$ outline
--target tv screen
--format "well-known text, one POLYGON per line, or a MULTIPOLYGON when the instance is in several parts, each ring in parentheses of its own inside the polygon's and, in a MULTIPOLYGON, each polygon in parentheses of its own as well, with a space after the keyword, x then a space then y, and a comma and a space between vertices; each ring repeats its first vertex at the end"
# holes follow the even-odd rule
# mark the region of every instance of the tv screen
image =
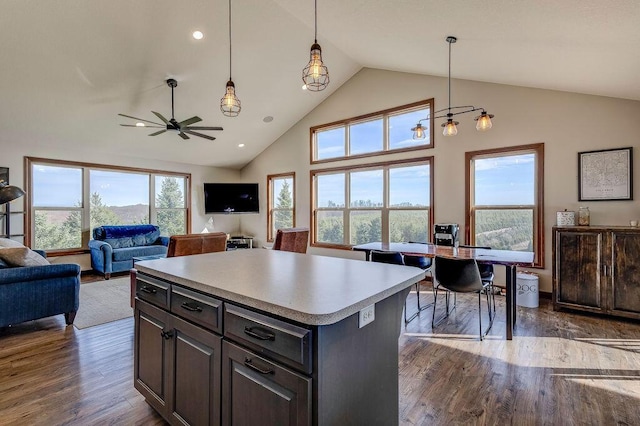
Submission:
POLYGON ((259 213, 259 188, 258 183, 204 183, 205 213, 259 213))

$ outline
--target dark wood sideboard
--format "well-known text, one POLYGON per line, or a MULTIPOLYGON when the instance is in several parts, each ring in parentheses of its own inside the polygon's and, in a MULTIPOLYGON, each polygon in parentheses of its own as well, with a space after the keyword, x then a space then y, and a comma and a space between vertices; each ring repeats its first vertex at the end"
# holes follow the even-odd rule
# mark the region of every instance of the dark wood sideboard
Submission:
POLYGON ((553 305, 555 310, 566 308, 620 317, 640 319, 640 228, 635 227, 593 226, 569 226, 565 227, 553 226, 553 305))

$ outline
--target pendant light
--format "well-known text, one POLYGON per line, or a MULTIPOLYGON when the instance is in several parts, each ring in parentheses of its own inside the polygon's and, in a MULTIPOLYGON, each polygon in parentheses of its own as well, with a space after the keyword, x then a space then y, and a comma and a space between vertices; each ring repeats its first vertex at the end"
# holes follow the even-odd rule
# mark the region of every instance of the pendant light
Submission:
MULTIPOLYGON (((446 122, 442 124, 444 136, 455 136, 457 133, 457 125, 460 123, 452 118, 457 115, 477 111, 481 111, 481 115, 475 117, 477 131, 485 131, 491 129, 492 125, 491 119, 495 115, 488 114, 484 108, 471 105, 465 106, 451 106, 451 45, 457 42, 457 38, 449 35, 446 39, 449 49, 448 78, 448 107, 434 112, 434 118, 447 118, 446 122), (447 114, 440 114, 444 112, 447 114)), ((427 118, 420 120, 415 127, 411 129, 413 132, 413 139, 424 139, 426 134, 422 126, 421 122, 430 119, 428 115, 427 118)))
POLYGON ((320 91, 325 89, 329 83, 329 75, 327 67, 323 64, 321 47, 317 42, 317 0, 314 0, 314 27, 315 29, 314 42, 311 47, 310 52, 310 60, 303 70, 302 77, 306 89, 312 91, 320 91))
POLYGON ((229 72, 230 75, 229 80, 226 84, 226 91, 220 102, 220 107, 223 115, 231 117, 237 117, 241 110, 241 103, 235 93, 235 86, 232 80, 231 75, 232 50, 231 29, 231 0, 229 0, 229 72))

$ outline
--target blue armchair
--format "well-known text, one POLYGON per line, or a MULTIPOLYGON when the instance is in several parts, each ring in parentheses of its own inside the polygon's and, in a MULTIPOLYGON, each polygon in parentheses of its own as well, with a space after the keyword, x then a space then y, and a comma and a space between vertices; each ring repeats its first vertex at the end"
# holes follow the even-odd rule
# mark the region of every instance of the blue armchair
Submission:
MULTIPOLYGON (((60 314, 64 314, 67 325, 72 325, 79 306, 80 272, 80 266, 76 264, 59 264, 39 266, 11 267, 0 260, 0 327, 60 314)), ((43 252, 38 251, 42 256, 47 257, 43 252)))
POLYGON ((147 256, 166 256, 169 237, 161 237, 159 227, 155 225, 123 225, 121 226, 100 226, 93 230, 93 239, 89 241, 92 268, 104 275, 105 279, 109 279, 112 273, 127 271, 133 267, 133 258, 147 256))

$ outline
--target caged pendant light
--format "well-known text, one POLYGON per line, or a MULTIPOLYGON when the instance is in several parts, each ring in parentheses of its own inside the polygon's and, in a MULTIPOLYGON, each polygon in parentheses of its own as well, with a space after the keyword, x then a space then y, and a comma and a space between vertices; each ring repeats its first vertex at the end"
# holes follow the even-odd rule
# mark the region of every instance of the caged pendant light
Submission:
POLYGON ((224 116, 234 117, 238 116, 241 110, 241 103, 235 93, 235 86, 232 80, 231 75, 232 50, 231 27, 231 0, 229 0, 229 72, 230 75, 229 80, 226 84, 226 91, 220 102, 220 108, 224 116))
MULTIPOLYGON (((447 118, 446 122, 442 124, 444 136, 455 136, 457 133, 457 126, 459 122, 454 120, 453 117, 460 114, 465 114, 470 112, 481 111, 481 114, 473 119, 477 122, 475 128, 479 131, 484 131, 489 130, 492 126, 491 118, 495 115, 488 114, 484 108, 471 105, 465 106, 451 106, 451 45, 457 42, 457 38, 453 36, 448 36, 446 40, 449 46, 448 82, 448 107, 434 112, 434 118, 447 118), (446 114, 436 115, 445 112, 446 110, 446 114)), ((415 127, 411 129, 413 132, 413 139, 423 139, 426 137, 425 128, 420 124, 430 118, 428 115, 426 118, 419 121, 415 127)))
POLYGON ((312 91, 320 91, 325 89, 329 83, 329 75, 327 67, 323 64, 321 47, 317 42, 317 0, 314 0, 314 25, 315 29, 314 42, 311 47, 310 52, 310 59, 302 73, 302 79, 305 84, 305 89, 312 91))

